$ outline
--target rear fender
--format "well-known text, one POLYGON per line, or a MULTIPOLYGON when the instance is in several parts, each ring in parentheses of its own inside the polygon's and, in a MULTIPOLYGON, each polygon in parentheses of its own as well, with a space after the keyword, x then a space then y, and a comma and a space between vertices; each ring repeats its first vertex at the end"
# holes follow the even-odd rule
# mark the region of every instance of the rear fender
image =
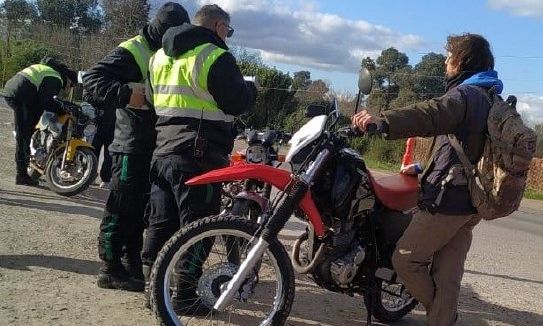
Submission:
MULTIPOLYGON (((289 172, 284 170, 265 165, 257 164, 244 164, 242 165, 232 166, 211 171, 202 175, 195 177, 186 182, 188 186, 222 182, 236 181, 248 179, 255 179, 272 185, 282 191, 284 191, 292 179, 289 172)), ((313 226, 317 236, 322 237, 325 235, 326 227, 323 223, 320 213, 317 208, 309 190, 305 195, 300 203, 300 208, 306 215, 313 226)))

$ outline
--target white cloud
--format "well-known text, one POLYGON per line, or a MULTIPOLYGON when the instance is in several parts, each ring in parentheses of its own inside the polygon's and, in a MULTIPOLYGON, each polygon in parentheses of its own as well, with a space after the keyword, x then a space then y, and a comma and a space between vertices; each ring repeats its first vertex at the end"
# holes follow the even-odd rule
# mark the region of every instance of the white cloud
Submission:
POLYGON ((363 20, 351 20, 336 15, 319 12, 316 3, 312 1, 258 0, 190 0, 183 3, 192 16, 199 6, 210 3, 216 3, 231 14, 232 22, 235 32, 230 44, 259 50, 264 60, 332 71, 357 72, 363 57, 368 56, 376 58, 383 49, 393 46, 403 51, 410 50, 420 50, 424 42, 420 36, 398 32, 386 27, 370 23, 363 20))
POLYGON ((531 126, 538 124, 543 123, 543 96, 536 96, 528 94, 517 96, 518 100, 517 106, 517 110, 522 116, 524 121, 531 126))
POLYGON ((513 14, 523 16, 528 16, 543 17, 543 0, 488 0, 488 5, 493 9, 498 10, 511 11, 513 14))

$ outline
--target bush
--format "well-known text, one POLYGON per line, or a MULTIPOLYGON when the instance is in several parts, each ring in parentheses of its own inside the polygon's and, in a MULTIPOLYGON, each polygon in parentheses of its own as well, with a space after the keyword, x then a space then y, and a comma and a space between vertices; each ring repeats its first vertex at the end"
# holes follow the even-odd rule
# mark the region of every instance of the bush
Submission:
POLYGON ((42 44, 29 40, 18 40, 12 43, 10 51, 12 55, 5 59, 4 71, 2 72, 3 78, 3 84, 14 75, 18 72, 29 66, 40 62, 40 61, 45 55, 56 56, 51 50, 42 44))

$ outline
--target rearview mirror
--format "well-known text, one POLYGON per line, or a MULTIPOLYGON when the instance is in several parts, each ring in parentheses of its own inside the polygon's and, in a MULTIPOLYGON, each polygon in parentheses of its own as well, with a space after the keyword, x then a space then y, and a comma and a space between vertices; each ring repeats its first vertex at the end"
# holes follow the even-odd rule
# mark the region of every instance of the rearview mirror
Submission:
POLYGON ((363 95, 369 95, 372 89, 372 86, 373 82, 371 72, 366 68, 361 68, 360 73, 359 71, 358 87, 360 91, 363 95))
POLYGON ((326 107, 322 105, 316 104, 312 104, 307 107, 305 114, 306 117, 311 118, 322 115, 325 115, 326 113, 326 107))

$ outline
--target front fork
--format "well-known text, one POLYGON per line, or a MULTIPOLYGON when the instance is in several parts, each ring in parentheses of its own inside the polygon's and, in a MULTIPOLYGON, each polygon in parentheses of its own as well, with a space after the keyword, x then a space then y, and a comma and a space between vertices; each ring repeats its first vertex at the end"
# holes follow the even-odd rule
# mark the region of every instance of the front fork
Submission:
POLYGON ((326 162, 330 155, 330 151, 326 149, 318 154, 315 160, 309 167, 305 173, 294 179, 292 184, 287 191, 287 197, 266 224, 257 242, 248 253, 246 258, 223 292, 216 302, 213 308, 218 311, 223 311, 234 297, 255 267, 258 263, 271 242, 275 240, 306 193, 322 167, 326 162))
POLYGON ((61 172, 64 172, 65 166, 67 160, 70 147, 70 140, 72 136, 72 120, 70 119, 68 119, 67 133, 66 138, 66 145, 64 150, 63 157, 60 169, 61 172))

